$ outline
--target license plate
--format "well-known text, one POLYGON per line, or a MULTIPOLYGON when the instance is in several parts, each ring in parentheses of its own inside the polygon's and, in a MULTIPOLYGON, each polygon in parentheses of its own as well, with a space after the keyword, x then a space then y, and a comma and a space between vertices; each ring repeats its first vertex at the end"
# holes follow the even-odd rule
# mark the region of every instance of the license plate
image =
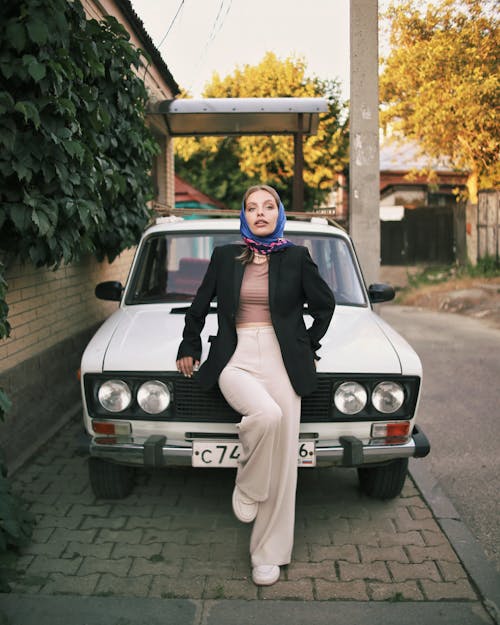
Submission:
MULTIPOLYGON (((238 466, 238 461, 241 450, 240 442, 208 441, 193 441, 192 462, 192 467, 217 468, 233 468, 238 466)), ((316 464, 315 441, 300 441, 298 447, 298 467, 314 467, 316 464)))

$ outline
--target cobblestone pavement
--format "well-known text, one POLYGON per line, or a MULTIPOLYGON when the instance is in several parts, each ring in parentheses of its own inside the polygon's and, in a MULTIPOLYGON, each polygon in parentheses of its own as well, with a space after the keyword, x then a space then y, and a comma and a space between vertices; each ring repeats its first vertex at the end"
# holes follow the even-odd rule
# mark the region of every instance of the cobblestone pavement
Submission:
POLYGON ((360 494, 354 469, 303 469, 299 472, 294 559, 291 565, 283 567, 280 582, 269 588, 256 588, 251 581, 248 551, 250 527, 239 523, 233 516, 230 503, 234 477, 233 470, 167 469, 140 473, 133 495, 122 501, 95 500, 88 483, 86 459, 76 452, 76 441, 81 425, 74 420, 44 447, 39 454, 14 475, 14 487, 28 501, 37 521, 32 542, 12 564, 17 573, 11 585, 14 593, 52 595, 58 594, 166 598, 217 599, 254 599, 434 601, 441 600, 475 602, 479 599, 460 561, 410 478, 401 497, 385 503, 360 494))

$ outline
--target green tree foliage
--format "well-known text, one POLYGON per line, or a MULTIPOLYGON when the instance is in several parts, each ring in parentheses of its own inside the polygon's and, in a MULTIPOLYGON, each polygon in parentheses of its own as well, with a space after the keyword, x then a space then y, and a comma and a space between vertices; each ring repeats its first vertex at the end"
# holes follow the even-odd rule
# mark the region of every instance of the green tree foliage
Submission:
MULTIPOLYGON (((268 52, 257 66, 237 67, 232 74, 222 78, 216 73, 205 89, 203 97, 324 97, 328 99, 329 111, 321 115, 318 134, 304 138, 304 175, 306 208, 311 208, 322 200, 335 184, 337 172, 343 170, 347 164, 348 140, 345 108, 340 99, 339 83, 306 77, 306 63, 301 59, 278 59, 275 54, 268 52)), ((293 138, 289 136, 250 136, 242 137, 175 139, 176 169, 181 176, 206 193, 223 201, 232 208, 238 208, 244 191, 249 184, 266 183, 275 186, 280 192, 286 205, 291 206, 293 171, 293 138)))
MULTIPOLYGON (((127 31, 113 18, 109 17, 102 22, 87 20, 79 0, 3 0, 0 10, 0 211, 0 251, 4 260, 15 257, 38 266, 54 266, 76 260, 83 254, 92 253, 112 261, 122 250, 135 244, 150 216, 146 201, 152 196, 149 172, 157 146, 144 121, 147 92, 137 72, 141 63, 140 52, 129 43, 127 31)), ((0 462, 0 554, 8 545, 21 545, 28 535, 29 521, 7 483, 5 466, 0 462)), ((9 334, 5 296, 7 288, 0 263, 0 340, 9 334)), ((9 400, 0 388, 0 420, 9 408, 9 400)))
POLYGON ((471 173, 469 188, 473 197, 478 184, 483 188, 498 185, 500 181, 498 160, 499 144, 498 118, 500 83, 498 52, 500 45, 497 10, 491 0, 439 0, 424 7, 416 0, 393 2, 385 15, 389 32, 390 51, 382 63, 380 83, 383 123, 395 135, 415 140, 426 154, 432 157, 448 156, 455 167, 467 170, 471 173))

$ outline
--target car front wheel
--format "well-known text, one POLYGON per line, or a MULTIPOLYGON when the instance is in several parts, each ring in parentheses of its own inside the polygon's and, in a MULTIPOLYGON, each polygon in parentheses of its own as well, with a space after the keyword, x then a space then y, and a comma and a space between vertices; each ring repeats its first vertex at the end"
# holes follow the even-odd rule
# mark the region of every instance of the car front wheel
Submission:
POLYGON ((358 476, 361 489, 368 496, 380 499, 389 499, 397 497, 402 491, 408 471, 408 458, 400 458, 385 465, 373 467, 362 467, 358 468, 358 476))
POLYGON ((89 476, 91 487, 96 497, 106 499, 121 499, 127 496, 132 490, 134 483, 134 468, 126 466, 107 462, 98 458, 89 458, 88 464, 89 476))

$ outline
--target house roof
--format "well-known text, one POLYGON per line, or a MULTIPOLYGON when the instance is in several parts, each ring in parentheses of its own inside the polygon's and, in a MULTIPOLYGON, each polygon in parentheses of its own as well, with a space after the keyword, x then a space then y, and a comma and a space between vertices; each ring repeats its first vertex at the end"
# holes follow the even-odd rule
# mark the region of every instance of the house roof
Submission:
POLYGON ((115 0, 116 4, 121 10, 130 23, 133 28, 135 33, 139 39, 145 52, 150 56, 152 61, 164 79, 171 90, 174 96, 179 94, 180 90, 179 86, 173 77, 159 51, 154 44, 143 23, 133 8, 130 0, 115 0))
POLYGON ((437 172, 457 172, 447 157, 436 158, 432 158, 422 153, 417 143, 413 141, 407 141, 403 142, 389 139, 383 142, 380 147, 380 171, 395 171, 399 172, 404 171, 430 169, 437 172))
POLYGON ((176 174, 175 175, 175 206, 178 208, 218 208, 226 210, 229 208, 224 203, 205 194, 191 185, 186 181, 176 174))

